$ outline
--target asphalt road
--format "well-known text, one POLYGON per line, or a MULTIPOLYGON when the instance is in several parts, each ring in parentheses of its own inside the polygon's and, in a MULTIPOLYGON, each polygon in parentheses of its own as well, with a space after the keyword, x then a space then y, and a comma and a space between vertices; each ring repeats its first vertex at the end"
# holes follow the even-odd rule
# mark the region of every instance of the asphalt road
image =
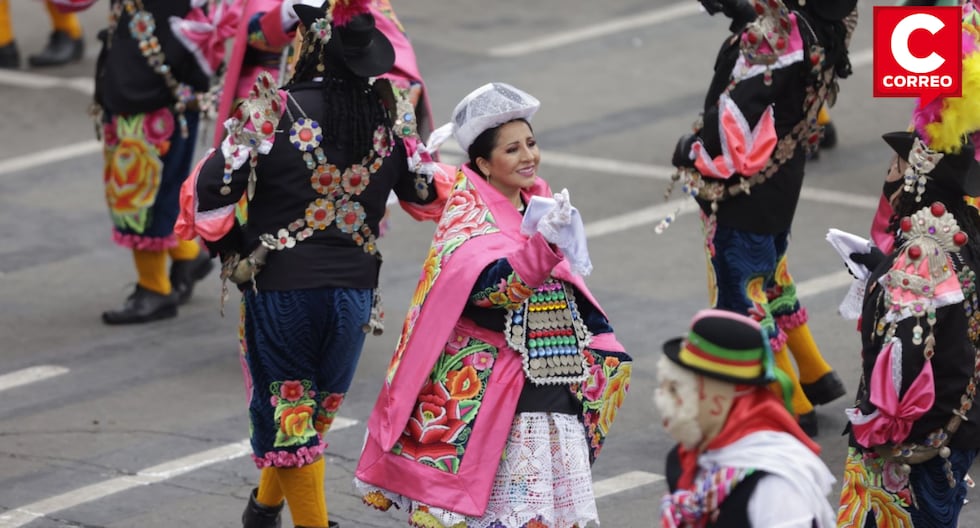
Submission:
MULTIPOLYGON (((96 30, 103 25, 107 1, 82 14, 89 48, 82 63, 49 70, 0 71, 0 258, 0 527, 234 527, 258 474, 241 443, 248 433, 238 357, 235 296, 224 319, 218 313, 219 283, 214 276, 203 282, 178 318, 150 325, 120 328, 102 326, 98 314, 123 300, 136 280, 128 253, 112 244, 101 184, 101 157, 85 112, 90 96, 96 30)), ((727 21, 699 13, 695 1, 497 0, 411 0, 395 4, 414 42, 436 115, 447 119, 454 104, 472 89, 488 81, 507 81, 537 96, 544 104, 533 122, 543 153, 542 175, 557 189, 567 187, 587 222, 595 271, 588 281, 635 361, 631 392, 593 474, 605 493, 598 501, 603 527, 641 528, 654 525, 664 485, 658 478, 670 445, 651 402, 660 343, 684 331, 691 315, 707 304, 701 230, 696 214, 684 213, 664 235, 654 234, 654 224, 683 200, 662 204, 673 144, 695 119, 727 21)), ((811 316, 811 328, 827 359, 839 370, 852 394, 818 410, 824 461, 840 476, 845 452, 843 410, 856 387, 858 338, 853 322, 842 320, 835 310, 849 283, 839 260, 823 238, 830 226, 866 235, 889 156, 880 134, 905 127, 912 101, 871 98, 871 3, 861 3, 861 22, 852 44, 855 74, 844 82, 833 114, 841 143, 809 166, 795 227, 789 262, 811 316)), ((327 489, 331 518, 345 527, 404 527, 402 514, 376 512, 361 505, 350 484, 367 418, 434 227, 414 223, 398 210, 390 233, 381 241, 388 333, 368 340, 354 385, 340 414, 349 421, 328 435, 327 489)), ((49 24, 39 3, 19 1, 12 6, 18 40, 24 54, 42 49, 49 24)), ((968 503, 960 525, 980 527, 980 512, 968 503)))

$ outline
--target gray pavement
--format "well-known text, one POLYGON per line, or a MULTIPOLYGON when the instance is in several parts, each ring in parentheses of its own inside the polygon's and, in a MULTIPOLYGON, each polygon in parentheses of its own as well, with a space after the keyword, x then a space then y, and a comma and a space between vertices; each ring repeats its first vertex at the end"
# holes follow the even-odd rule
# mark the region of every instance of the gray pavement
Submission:
MULTIPOLYGON (((219 283, 214 275, 202 283, 176 319, 144 326, 117 328, 102 326, 98 314, 123 300, 136 280, 128 253, 112 244, 102 195, 101 160, 85 110, 89 97, 85 90, 94 64, 96 30, 103 25, 107 1, 82 14, 89 46, 84 62, 50 70, 0 71, 0 278, 0 375, 46 365, 69 370, 66 374, 0 391, 0 527, 13 525, 26 505, 49 512, 28 527, 234 527, 258 472, 234 444, 248 435, 237 348, 237 295, 233 294, 223 319, 218 312, 219 283), (57 154, 72 145, 72 156, 57 154)), ((538 1, 415 0, 395 5, 414 42, 437 116, 447 117, 460 97, 487 81, 507 81, 537 96, 544 104, 533 122, 543 151, 542 175, 557 189, 567 187, 588 224, 604 228, 589 240, 595 271, 588 281, 636 363, 630 395, 593 474, 612 491, 598 500, 603 527, 641 528, 655 525, 663 482, 635 485, 631 477, 660 474, 670 445, 651 402, 660 343, 684 331, 692 314, 706 305, 704 259, 698 217, 684 214, 663 236, 652 231, 666 183, 656 168, 668 165, 674 142, 696 117, 727 20, 695 13, 693 0, 538 1), (568 36, 552 48, 542 37, 568 36)), ((797 211, 790 267, 801 287, 815 337, 852 392, 857 383, 858 339, 854 324, 837 317, 836 307, 846 289, 840 261, 823 239, 828 227, 866 234, 889 153, 879 135, 905 126, 912 102, 871 98, 871 4, 862 2, 860 26, 853 42, 857 73, 842 83, 842 95, 833 113, 841 144, 809 166, 805 198, 797 211)), ((358 422, 328 435, 327 489, 331 518, 345 527, 405 527, 402 514, 377 512, 362 506, 349 486, 368 416, 433 229, 396 211, 391 232, 381 242, 388 333, 368 340, 358 374, 340 415, 358 422)), ((845 398, 819 409, 823 458, 836 475, 842 474, 845 398)), ((40 51, 49 30, 41 5, 17 0, 12 7, 22 53, 40 51)), ((980 511, 968 503, 960 526, 980 526, 980 511)))

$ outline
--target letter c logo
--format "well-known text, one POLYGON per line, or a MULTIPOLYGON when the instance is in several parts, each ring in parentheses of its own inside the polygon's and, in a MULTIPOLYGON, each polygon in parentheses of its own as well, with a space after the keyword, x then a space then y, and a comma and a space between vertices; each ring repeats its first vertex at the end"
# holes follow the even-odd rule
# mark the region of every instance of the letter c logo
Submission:
POLYGON ((908 43, 910 35, 917 30, 924 29, 934 35, 946 25, 941 20, 933 15, 924 13, 915 13, 901 20, 895 27, 891 36, 891 45, 892 55, 901 67, 911 73, 922 74, 933 72, 941 66, 946 60, 935 52, 924 58, 915 57, 909 50, 908 43))

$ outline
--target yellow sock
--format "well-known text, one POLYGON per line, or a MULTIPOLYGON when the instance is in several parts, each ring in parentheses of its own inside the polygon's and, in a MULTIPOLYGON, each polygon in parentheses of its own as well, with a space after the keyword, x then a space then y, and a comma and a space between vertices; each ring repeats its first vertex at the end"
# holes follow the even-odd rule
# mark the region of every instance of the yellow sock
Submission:
POLYGON ((171 292, 171 284, 167 272, 167 253, 163 251, 155 251, 133 250, 134 261, 138 276, 138 284, 144 288, 168 296, 171 292))
POLYGON ((284 495, 279 481, 277 468, 271 466, 262 469, 258 486, 258 490, 256 496, 256 501, 263 506, 271 507, 275 507, 281 504, 284 498, 284 495))
POLYGON ((832 371, 832 368, 823 358, 806 323, 786 331, 788 339, 786 343, 799 369, 799 380, 803 383, 814 383, 824 375, 832 371))
POLYGON ((817 124, 822 126, 827 124, 831 122, 831 119, 826 105, 822 105, 820 110, 818 114, 817 124))
POLYGON ((10 9, 9 0, 0 0, 0 46, 4 46, 9 44, 14 40, 14 36, 12 22, 10 14, 10 9))
POLYGON ((58 10, 49 0, 45 2, 52 23, 53 29, 67 33, 73 39, 78 39, 82 37, 82 28, 77 16, 72 13, 64 13, 58 10))
POLYGON ((280 484, 290 510, 294 525, 312 528, 326 528, 328 524, 328 514, 324 491, 325 462, 321 456, 313 463, 297 468, 278 468, 277 472, 280 484))
MULTIPOLYGON (((790 360, 787 348, 785 346, 779 351, 773 354, 776 366, 787 373, 791 379, 793 384, 793 389, 792 402, 794 413, 798 415, 807 414, 815 409, 803 392, 793 364, 790 360)), ((777 390, 777 395, 782 398, 781 390, 777 390)))
POLYGON ((169 255, 172 260, 193 260, 198 256, 201 250, 199 244, 195 241, 189 241, 178 239, 178 245, 168 250, 169 255))

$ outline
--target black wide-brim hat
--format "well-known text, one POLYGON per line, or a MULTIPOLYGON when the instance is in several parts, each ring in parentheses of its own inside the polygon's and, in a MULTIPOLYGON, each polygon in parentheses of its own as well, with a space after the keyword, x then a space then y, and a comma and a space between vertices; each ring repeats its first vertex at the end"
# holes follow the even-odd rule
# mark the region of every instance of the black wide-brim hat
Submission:
MULTIPOLYGON (((938 185, 950 191, 973 197, 980 197, 980 166, 975 159, 975 148, 970 140, 963 144, 958 154, 944 153, 942 158, 926 176, 938 185)), ((902 131, 887 133, 882 136, 886 143, 900 156, 907 161, 916 139, 920 136, 913 132, 902 131)))
MULTIPOLYGON (((351 18, 349 22, 342 26, 333 26, 332 35, 325 47, 325 53, 329 58, 341 60, 351 72, 360 77, 375 77, 390 71, 395 63, 395 50, 389 39, 376 26, 374 18, 370 13, 362 13, 351 18)), ((296 4, 294 10, 301 21, 308 29, 317 19, 326 17, 325 7, 318 8, 301 4, 296 4)), ((324 6, 330 6, 327 1, 324 6)))
POLYGON ((857 4, 857 0, 806 0, 804 3, 799 0, 786 0, 787 7, 800 9, 812 14, 825 22, 839 22, 853 12, 857 4))
POLYGON ((746 316, 728 311, 708 308, 697 313, 693 319, 688 335, 669 340, 662 345, 663 352, 670 359, 682 367, 708 377, 737 384, 764 385, 774 381, 773 360, 768 338, 757 322, 746 316))

